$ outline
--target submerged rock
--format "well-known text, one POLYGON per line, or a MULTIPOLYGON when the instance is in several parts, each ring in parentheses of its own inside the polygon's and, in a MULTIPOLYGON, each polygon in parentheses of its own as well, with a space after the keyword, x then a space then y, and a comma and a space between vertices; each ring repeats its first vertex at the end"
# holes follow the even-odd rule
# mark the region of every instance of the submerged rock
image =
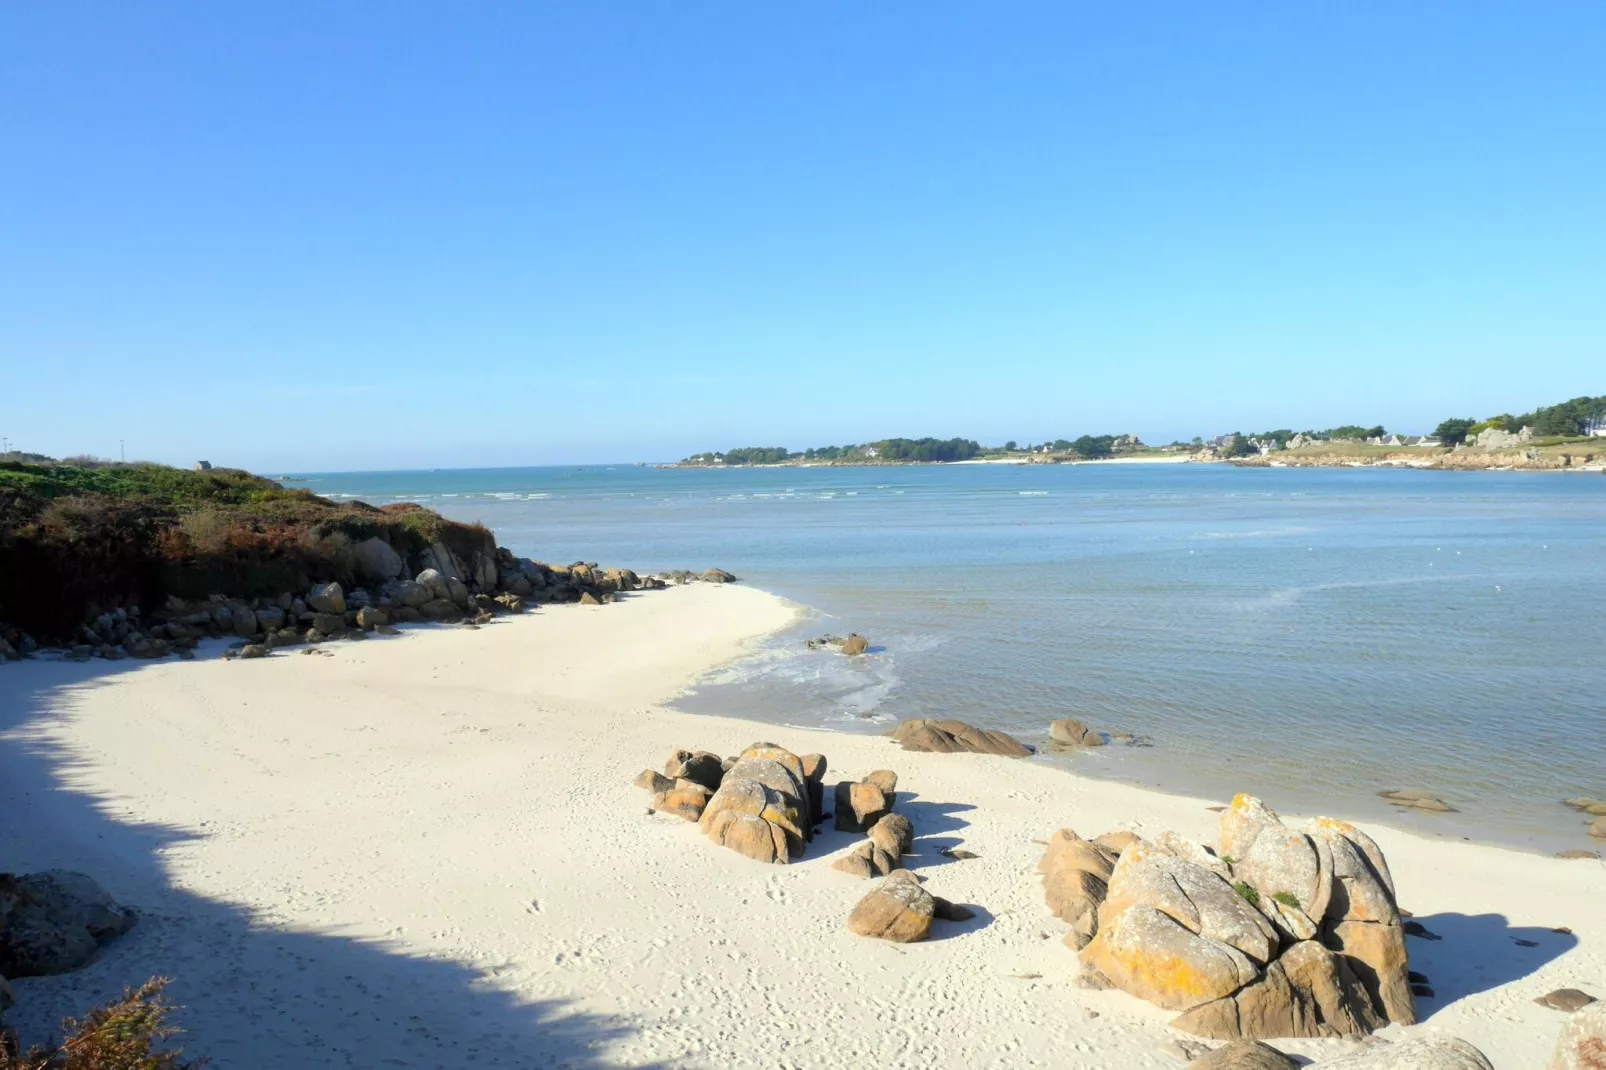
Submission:
POLYGON ((1100 747, 1106 745, 1104 737, 1081 721, 1073 718, 1065 718, 1052 721, 1049 727, 1050 739, 1054 744, 1064 747, 1100 747))

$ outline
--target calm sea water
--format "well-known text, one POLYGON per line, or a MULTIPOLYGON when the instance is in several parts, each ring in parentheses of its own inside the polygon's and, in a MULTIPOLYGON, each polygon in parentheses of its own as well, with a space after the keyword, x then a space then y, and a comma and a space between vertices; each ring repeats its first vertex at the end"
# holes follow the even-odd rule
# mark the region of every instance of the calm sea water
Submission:
POLYGON ((755 657, 700 684, 683 708, 878 733, 905 716, 949 716, 1000 728, 1041 743, 1050 719, 1067 716, 1153 738, 1153 744, 1046 758, 1087 774, 1219 797, 1249 789, 1284 810, 1314 810, 1536 849, 1589 846, 1582 821, 1558 800, 1582 793, 1606 798, 1606 476, 1586 475, 1112 465, 974 466, 663 471, 632 466, 326 474, 297 480, 322 494, 421 502, 453 518, 484 521, 514 551, 552 562, 591 560, 648 571, 716 565, 812 608, 814 618, 755 657), (1373 794, 1388 786, 1433 790, 1463 811, 1446 817, 1396 813, 1373 794), (851 629, 871 637, 872 655, 861 660, 803 650, 803 636, 851 629))

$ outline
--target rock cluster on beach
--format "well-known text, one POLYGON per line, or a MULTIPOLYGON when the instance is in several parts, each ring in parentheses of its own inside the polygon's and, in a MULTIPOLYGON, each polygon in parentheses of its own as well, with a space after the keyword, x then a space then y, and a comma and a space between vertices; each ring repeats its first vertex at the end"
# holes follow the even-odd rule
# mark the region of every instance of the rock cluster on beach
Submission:
POLYGON ((1376 842, 1351 824, 1318 817, 1302 830, 1290 829, 1256 798, 1240 794, 1221 815, 1218 852, 1168 833, 1150 842, 1122 832, 1087 841, 1065 828, 1051 837, 1040 866, 1049 910, 1072 926, 1065 942, 1078 951, 1084 966, 1129 993, 1181 1014, 1171 1025, 1178 1030, 1213 1039, 1361 1036, 1389 1023, 1410 1024, 1417 1021, 1402 925, 1389 868, 1376 842))
POLYGON ((761 862, 785 864, 801 856, 819 818, 827 760, 817 753, 800 757, 772 743, 760 742, 747 747, 739 756, 723 759, 708 751, 677 750, 670 755, 662 774, 645 769, 633 783, 653 793, 649 809, 697 822, 701 830, 716 843, 761 862))
MULTIPOLYGON (((682 570, 644 577, 627 568, 600 568, 594 563, 551 565, 516 556, 502 547, 461 558, 441 542, 433 543, 408 562, 383 539, 375 537, 351 545, 353 570, 363 585, 322 582, 305 591, 242 599, 217 595, 191 600, 170 596, 160 608, 144 613, 136 605, 105 611, 83 624, 66 654, 74 660, 138 658, 191 657, 200 640, 226 638, 237 641, 226 656, 263 657, 278 648, 386 633, 395 625, 422 622, 484 624, 499 615, 523 613, 532 604, 563 603, 598 605, 613 602, 619 593, 697 582, 732 583, 737 577, 717 568, 697 574, 682 570)), ((0 626, 0 661, 33 655, 40 645, 24 633, 0 626)))
MULTIPOLYGON (((662 772, 646 768, 634 779, 634 785, 651 793, 649 812, 670 814, 695 823, 710 840, 758 862, 786 864, 801 857, 824 813, 826 758, 818 753, 799 756, 775 744, 761 741, 746 748, 740 755, 723 759, 713 752, 678 749, 670 754, 662 772)), ((866 838, 833 860, 832 869, 861 879, 882 878, 854 905, 846 925, 856 935, 899 942, 914 942, 927 937, 933 920, 963 921, 974 916, 970 909, 929 893, 915 874, 904 869, 901 858, 912 849, 916 830, 907 816, 895 812, 897 773, 883 768, 856 780, 840 780, 833 791, 836 831, 862 833, 866 838)))

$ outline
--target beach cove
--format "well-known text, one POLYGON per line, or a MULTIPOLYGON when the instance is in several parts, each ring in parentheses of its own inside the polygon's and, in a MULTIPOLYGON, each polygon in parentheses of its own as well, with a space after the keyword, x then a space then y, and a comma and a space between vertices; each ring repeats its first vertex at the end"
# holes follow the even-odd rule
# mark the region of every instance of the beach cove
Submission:
MULTIPOLYGON (((1045 907, 1034 867, 1054 829, 1164 831, 1211 841, 1220 803, 1076 777, 1043 761, 902 752, 886 737, 832 733, 677 712, 663 705, 700 677, 796 622, 798 608, 753 588, 703 584, 633 595, 607 607, 552 607, 471 630, 431 630, 336 648, 334 656, 107 666, 40 661, 9 666, 0 682, 0 848, 24 871, 58 866, 91 872, 142 921, 81 972, 19 981, 10 1020, 26 1035, 154 973, 171 975, 192 1050, 223 1066, 832 1066, 859 1060, 892 1066, 1171 1067, 1165 1012, 1116 991, 1086 992, 1071 984, 1079 966, 1045 907), (631 777, 679 746, 733 753, 759 738, 829 756, 831 781, 892 767, 918 839, 907 862, 935 893, 974 907, 978 916, 908 948, 853 937, 842 923, 865 885, 828 867, 851 837, 828 832, 790 867, 765 867, 714 846, 676 818, 647 815, 631 777), (979 857, 957 862, 937 852, 961 844, 979 857)), ((1383 1035, 1457 1035, 1475 1043, 1498 1068, 1540 1065, 1565 1019, 1531 1000, 1560 986, 1598 987, 1606 967, 1606 867, 1422 837, 1368 823, 1392 865, 1401 901, 1439 941, 1410 940, 1411 966, 1431 979, 1437 995, 1419 1000, 1423 1024, 1383 1035)), ((1278 1041, 1280 1049, 1329 1058, 1349 1041, 1278 1041)))

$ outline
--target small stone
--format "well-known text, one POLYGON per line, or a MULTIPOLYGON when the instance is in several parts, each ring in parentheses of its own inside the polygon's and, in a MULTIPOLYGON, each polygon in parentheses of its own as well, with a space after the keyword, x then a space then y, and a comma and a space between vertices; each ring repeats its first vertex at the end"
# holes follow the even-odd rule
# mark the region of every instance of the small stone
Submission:
POLYGON ((1571 1013, 1591 1004, 1597 1002, 1596 998, 1580 990, 1573 988, 1563 988, 1551 992, 1544 996, 1537 998, 1534 1002, 1542 1006, 1567 1013, 1571 1013))

